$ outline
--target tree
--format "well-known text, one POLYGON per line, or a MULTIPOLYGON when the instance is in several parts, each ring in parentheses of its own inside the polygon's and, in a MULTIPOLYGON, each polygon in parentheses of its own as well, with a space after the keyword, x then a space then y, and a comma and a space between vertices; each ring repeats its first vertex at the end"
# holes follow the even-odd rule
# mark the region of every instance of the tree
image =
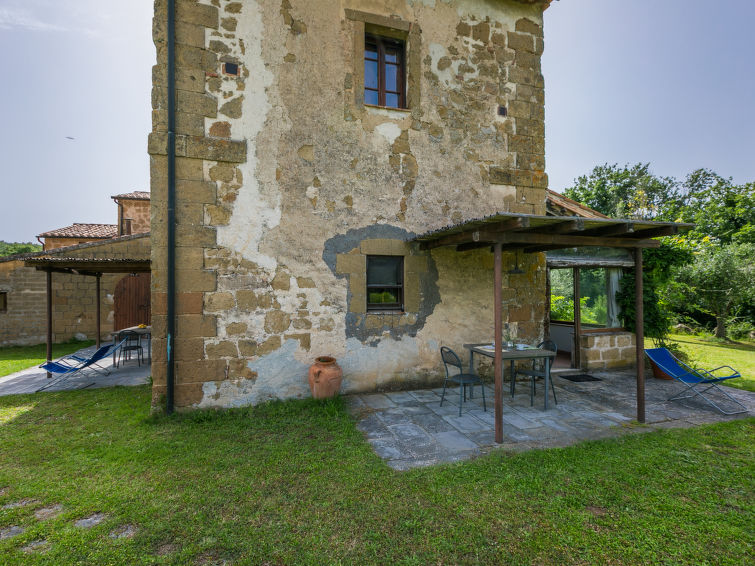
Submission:
POLYGON ((696 254, 693 262, 679 269, 676 274, 678 282, 682 284, 682 295, 688 307, 715 317, 715 337, 726 339, 726 323, 729 316, 755 302, 755 268, 750 261, 755 253, 755 244, 748 243, 742 244, 734 244, 724 245, 709 244, 696 254))
POLYGON ((16 254, 42 251, 42 245, 36 244, 30 242, 26 243, 10 242, 0 241, 0 257, 4 257, 16 254))
POLYGON ((689 233, 688 238, 701 241, 707 236, 722 244, 737 243, 755 243, 755 183, 748 183, 741 185, 735 185, 730 178, 726 179, 709 170, 698 169, 687 176, 674 197, 666 202, 661 215, 668 220, 695 223, 695 229, 689 233))
POLYGON ((564 195, 613 218, 642 218, 647 219, 656 217, 662 210, 664 203, 677 197, 678 184, 675 179, 668 177, 657 177, 650 172, 648 163, 639 163, 632 166, 625 165, 621 168, 618 164, 597 166, 589 175, 576 178, 574 186, 565 190, 564 195))

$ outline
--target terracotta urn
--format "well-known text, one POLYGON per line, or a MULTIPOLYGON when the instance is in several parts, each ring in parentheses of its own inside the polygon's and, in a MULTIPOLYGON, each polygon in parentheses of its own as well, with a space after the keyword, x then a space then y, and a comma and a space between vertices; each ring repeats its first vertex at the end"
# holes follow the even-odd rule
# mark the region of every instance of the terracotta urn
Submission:
POLYGON ((340 390, 343 373, 335 358, 328 356, 321 356, 316 358, 315 363, 310 366, 308 375, 309 383, 313 398, 318 399, 325 399, 334 397, 340 390))

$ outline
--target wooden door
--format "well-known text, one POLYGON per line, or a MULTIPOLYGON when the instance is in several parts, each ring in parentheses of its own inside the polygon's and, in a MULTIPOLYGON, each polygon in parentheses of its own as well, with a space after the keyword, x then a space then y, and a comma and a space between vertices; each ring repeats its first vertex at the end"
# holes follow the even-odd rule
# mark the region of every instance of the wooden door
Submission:
POLYGON ((138 274, 124 276, 116 285, 114 295, 114 331, 141 324, 149 325, 151 321, 150 296, 150 273, 140 273, 138 274))

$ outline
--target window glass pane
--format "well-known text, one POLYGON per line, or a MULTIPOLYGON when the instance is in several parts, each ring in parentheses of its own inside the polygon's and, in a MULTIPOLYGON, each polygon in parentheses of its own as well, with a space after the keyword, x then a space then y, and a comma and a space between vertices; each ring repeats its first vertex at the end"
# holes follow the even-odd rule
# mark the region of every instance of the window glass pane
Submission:
POLYGON ((365 87, 369 88, 378 89, 378 63, 374 61, 365 60, 365 87))
POLYGON ((550 272, 551 295, 550 300, 550 319, 556 321, 574 321, 573 274, 572 269, 552 269, 550 272))
POLYGON ((400 302, 398 292, 396 289, 379 288, 372 288, 368 290, 368 303, 375 304, 396 304, 400 302))
POLYGON ((372 105, 378 105, 379 103, 378 96, 378 92, 374 90, 365 90, 365 103, 372 105))
POLYGON ((365 58, 368 59, 377 60, 378 57, 377 50, 374 46, 369 46, 369 45, 365 47, 365 58))
POLYGON ((367 286, 374 285, 397 286, 402 284, 402 256, 369 256, 367 266, 367 286))
POLYGON ((398 57, 397 53, 393 52, 387 51, 385 55, 385 58, 386 62, 397 63, 398 61, 398 57))
POLYGON ((397 84, 398 67, 395 65, 389 65, 391 64, 385 66, 385 87, 386 91, 398 91, 397 84))
POLYGON ((602 268, 588 269, 580 268, 580 299, 581 321, 583 325, 594 327, 606 327, 607 317, 606 271, 602 268))
POLYGON ((392 94, 386 93, 386 100, 385 107, 399 108, 399 96, 396 94, 392 94))

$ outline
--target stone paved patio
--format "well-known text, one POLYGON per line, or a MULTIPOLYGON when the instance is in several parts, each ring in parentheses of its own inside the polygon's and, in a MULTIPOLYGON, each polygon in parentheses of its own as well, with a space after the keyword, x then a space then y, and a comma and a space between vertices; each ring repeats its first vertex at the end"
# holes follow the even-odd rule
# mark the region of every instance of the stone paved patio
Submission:
MULTIPOLYGON (((147 384, 152 371, 148 361, 139 367, 135 359, 129 360, 122 364, 117 368, 112 367, 112 358, 108 358, 100 362, 102 366, 110 372, 109 377, 92 371, 87 371, 83 374, 76 375, 44 391, 57 391, 87 388, 113 387, 119 385, 127 386, 147 384)), ((33 393, 48 383, 46 372, 35 366, 0 378, 0 396, 15 394, 33 393)), ((77 354, 88 357, 95 352, 95 345, 78 351, 77 354)))
POLYGON ((458 388, 448 390, 442 407, 440 403, 442 389, 352 395, 346 398, 351 411, 358 420, 358 428, 363 431, 376 453, 395 469, 401 470, 476 457, 496 449, 515 451, 564 446, 587 440, 673 427, 686 427, 755 415, 755 394, 729 387, 724 389, 747 406, 749 412, 727 418, 698 400, 666 401, 680 388, 678 383, 646 378, 646 425, 634 423, 636 415, 635 394, 635 375, 633 371, 591 372, 593 376, 601 378, 599 382, 572 382, 554 375, 558 405, 553 404, 551 395, 548 411, 543 411, 543 384, 539 382, 534 407, 530 407, 529 382, 518 383, 514 399, 508 393, 508 382, 504 388, 503 430, 504 442, 500 446, 494 443, 494 414, 492 385, 486 385, 487 411, 483 411, 481 389, 476 387, 474 399, 464 402, 459 418, 458 388))

